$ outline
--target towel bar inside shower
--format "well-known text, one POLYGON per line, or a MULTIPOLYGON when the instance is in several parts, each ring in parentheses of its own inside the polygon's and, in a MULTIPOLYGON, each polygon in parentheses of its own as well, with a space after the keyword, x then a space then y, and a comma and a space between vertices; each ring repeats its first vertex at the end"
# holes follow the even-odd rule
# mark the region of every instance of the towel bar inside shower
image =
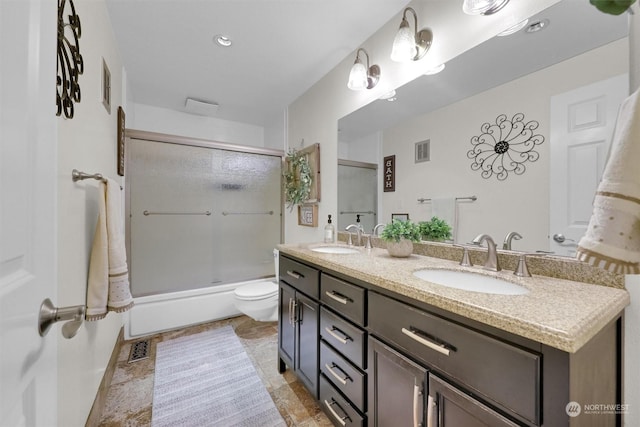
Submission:
MULTIPOLYGON (((467 200, 472 201, 472 202, 477 200, 477 196, 473 195, 474 196, 456 197, 455 199, 456 201, 467 200)), ((420 203, 429 202, 433 199, 429 198, 418 198, 417 201, 420 203)))
POLYGON ((198 212, 154 212, 146 210, 144 212, 143 210, 143 215, 147 216, 154 215, 204 215, 209 216, 211 215, 211 211, 198 212))
POLYGON ((272 211, 260 212, 231 212, 223 211, 222 214, 223 216, 232 215, 273 215, 274 211, 270 210, 272 211))

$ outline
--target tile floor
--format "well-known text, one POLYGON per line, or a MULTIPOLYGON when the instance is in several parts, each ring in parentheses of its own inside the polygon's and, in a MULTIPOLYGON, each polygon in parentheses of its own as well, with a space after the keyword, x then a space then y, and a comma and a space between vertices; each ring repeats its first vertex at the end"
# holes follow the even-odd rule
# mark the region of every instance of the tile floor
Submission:
POLYGON ((319 426, 323 427, 332 425, 317 404, 315 400, 289 370, 282 374, 277 373, 277 323, 257 322, 245 316, 223 320, 167 332, 152 336, 149 358, 131 363, 127 363, 131 345, 135 340, 124 343, 118 356, 117 364, 108 393, 100 424, 104 427, 118 427, 123 426, 142 427, 151 425, 151 418, 154 380, 155 352, 157 343, 181 336, 197 333, 227 325, 231 325, 242 343, 287 425, 305 427, 319 426))

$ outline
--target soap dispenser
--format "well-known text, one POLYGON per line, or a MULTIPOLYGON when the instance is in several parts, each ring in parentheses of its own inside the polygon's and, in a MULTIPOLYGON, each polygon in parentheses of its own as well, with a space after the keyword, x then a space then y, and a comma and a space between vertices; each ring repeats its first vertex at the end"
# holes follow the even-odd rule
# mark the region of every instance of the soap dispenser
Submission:
POLYGON ((332 223, 331 215, 328 215, 328 221, 326 227, 325 225, 324 234, 324 242, 327 243, 334 243, 335 241, 335 229, 332 223))

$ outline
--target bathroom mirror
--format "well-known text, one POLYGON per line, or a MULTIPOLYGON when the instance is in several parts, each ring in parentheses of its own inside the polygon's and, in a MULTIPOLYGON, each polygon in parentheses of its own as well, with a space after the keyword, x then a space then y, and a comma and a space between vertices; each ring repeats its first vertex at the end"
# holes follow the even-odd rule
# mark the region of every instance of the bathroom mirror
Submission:
MULTIPOLYGON (((597 81, 618 84, 623 95, 629 92, 624 86, 628 69, 628 17, 602 14, 586 1, 565 0, 530 18, 528 27, 511 35, 493 38, 450 61, 441 73, 423 76, 395 90, 395 101, 377 100, 338 121, 339 156, 344 159, 378 163, 379 167, 384 156, 396 155, 395 192, 378 192, 379 207, 378 222, 389 222, 394 212, 408 213, 413 221, 429 220, 433 211, 431 201, 417 202, 421 198, 438 200, 456 198, 457 222, 456 243, 466 243, 479 233, 491 234, 501 248, 506 234, 514 231, 523 235, 522 239, 512 241, 512 249, 519 251, 550 251, 557 255, 573 256, 580 231, 588 222, 591 201, 606 157, 606 145, 585 143, 582 151, 558 164, 554 163, 558 157, 553 141, 567 137, 557 135, 557 116, 569 121, 567 111, 587 129, 591 124, 591 115, 609 114, 606 120, 615 122, 617 105, 608 105, 604 113, 602 105, 571 107, 570 95, 574 90, 582 93, 597 81), (484 178, 479 170, 472 170, 473 159, 468 156, 472 137, 481 135, 483 123, 495 124, 502 114, 509 121, 522 116, 524 123, 535 122, 534 134, 543 136, 544 141, 535 147, 539 159, 524 162, 524 173, 511 172, 502 181, 494 174, 484 178), (565 196, 555 194, 556 189, 577 176, 583 181, 565 196), (575 215, 571 210, 558 213, 553 210, 566 205, 567 200, 588 210, 587 214, 575 215), (558 216, 569 219, 574 230, 554 228, 558 216), (429 159, 419 162, 414 158, 418 150, 429 159), (564 102, 564 110, 558 110, 557 103, 564 102), (371 159, 371 153, 377 153, 376 161, 371 159), (476 196, 476 202, 466 198, 476 196)), ((378 172, 378 183, 382 183, 382 173, 378 172)), ((608 104, 620 103, 607 99, 608 104)), ((601 99, 595 95, 589 99, 601 99)))

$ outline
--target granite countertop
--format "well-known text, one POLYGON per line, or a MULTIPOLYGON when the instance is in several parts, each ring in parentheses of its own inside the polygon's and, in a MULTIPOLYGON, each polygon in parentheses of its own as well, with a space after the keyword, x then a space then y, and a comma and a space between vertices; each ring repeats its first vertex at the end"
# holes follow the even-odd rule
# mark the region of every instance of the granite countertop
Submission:
POLYGON ((483 270, 481 266, 462 267, 455 261, 412 254, 409 258, 392 258, 385 249, 374 248, 367 250, 360 247, 358 254, 329 254, 314 252, 310 248, 324 244, 284 244, 277 246, 281 252, 366 282, 382 288, 523 337, 528 338, 573 354, 592 338, 631 302, 627 290, 554 278, 539 276, 521 278, 516 276, 509 270, 494 272, 483 270), (412 272, 426 268, 437 268, 475 272, 492 276, 518 284, 528 289, 529 293, 522 295, 499 295, 455 289, 428 282, 414 276, 412 272))

